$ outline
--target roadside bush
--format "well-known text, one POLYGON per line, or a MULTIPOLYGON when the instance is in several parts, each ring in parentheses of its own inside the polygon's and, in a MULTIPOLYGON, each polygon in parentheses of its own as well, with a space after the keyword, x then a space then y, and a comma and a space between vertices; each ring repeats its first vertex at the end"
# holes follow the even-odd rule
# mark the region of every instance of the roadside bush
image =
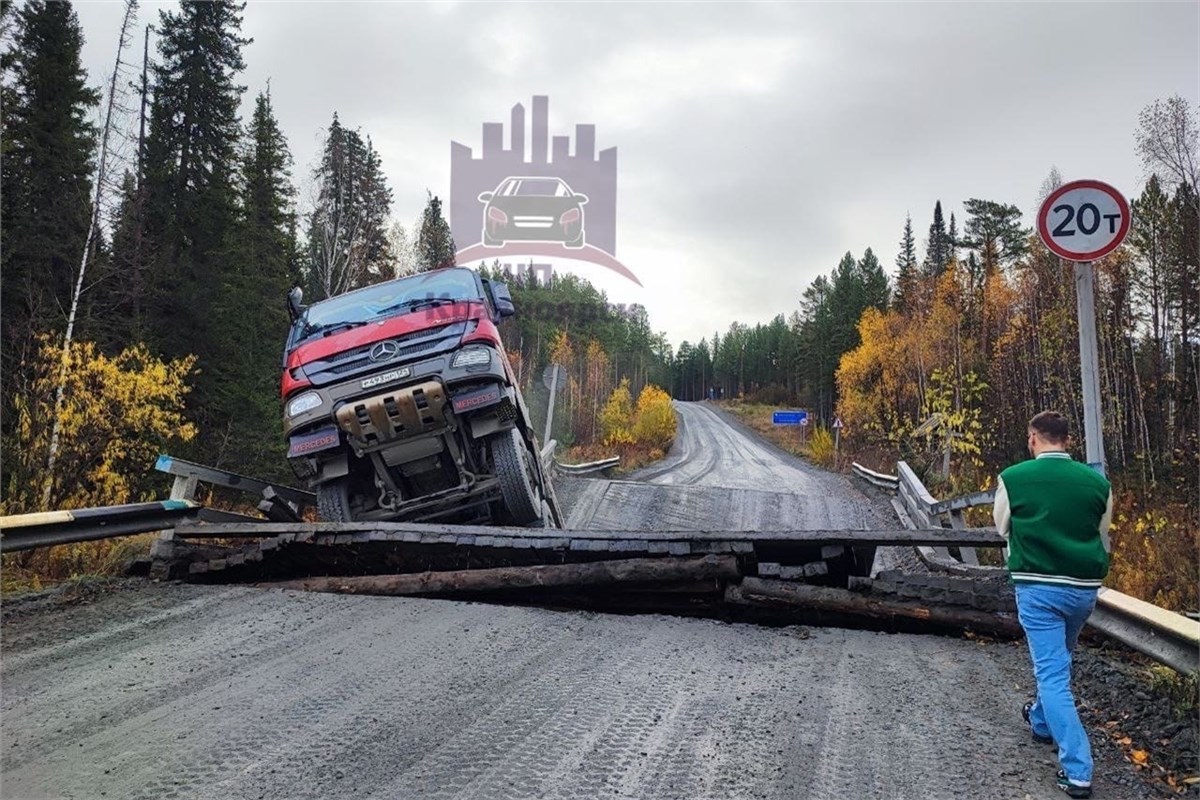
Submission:
POLYGON ((670 396, 664 390, 652 385, 645 385, 638 398, 633 434, 639 444, 664 451, 668 450, 676 435, 677 423, 670 396))
POLYGON ((601 412, 600 417, 603 444, 609 446, 617 446, 635 443, 633 431, 634 421, 634 408, 632 395, 629 388, 629 381, 626 377, 613 392, 601 412))
MULTIPOLYGON (((52 475, 46 469, 55 412, 55 389, 60 377, 62 350, 51 337, 42 338, 31 385, 13 399, 12 431, 5 442, 4 480, 0 515, 119 504, 154 499, 149 467, 157 455, 170 449, 168 443, 192 440, 196 428, 184 417, 184 401, 194 357, 168 362, 157 359, 141 344, 129 347, 113 358, 106 357, 92 342, 76 341, 71 347, 59 420, 58 458, 52 475), (50 486, 49 503, 42 503, 47 482, 50 486)), ((82 574, 116 574, 128 559, 145 552, 153 535, 44 548, 3 556, 3 591, 35 588, 82 574)))
POLYGON ((818 427, 813 429, 809 437, 807 446, 808 456, 815 462, 826 467, 834 467, 835 453, 834 439, 829 430, 823 427, 818 427))
POLYGON ((1200 588, 1196 581, 1200 533, 1196 526, 1194 513, 1183 504, 1157 502, 1151 497, 1145 497, 1139 505, 1133 493, 1119 486, 1114 486, 1114 512, 1111 532, 1112 550, 1111 569, 1106 585, 1132 596, 1175 611, 1193 611, 1200 606, 1200 588))
POLYGON ((61 346, 49 337, 42 338, 29 391, 14 398, 15 417, 10 440, 6 444, 7 457, 0 514, 18 514, 45 510, 110 505, 150 499, 145 478, 157 454, 166 451, 168 443, 190 441, 197 430, 184 416, 184 400, 190 389, 186 381, 196 360, 193 356, 167 363, 153 356, 144 344, 131 345, 113 358, 106 357, 92 342, 77 341, 71 345, 62 405, 58 412, 59 430, 58 455, 53 475, 45 473, 54 423, 55 393, 61 370, 61 346), (42 508, 42 497, 47 481, 50 485, 49 506, 42 508))

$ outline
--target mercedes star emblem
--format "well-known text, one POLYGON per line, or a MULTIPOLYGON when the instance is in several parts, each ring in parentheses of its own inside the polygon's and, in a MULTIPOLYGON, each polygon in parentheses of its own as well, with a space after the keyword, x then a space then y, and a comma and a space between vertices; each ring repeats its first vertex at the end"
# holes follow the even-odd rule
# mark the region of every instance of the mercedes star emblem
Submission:
POLYGON ((369 359, 373 362, 389 361, 394 358, 399 354, 400 348, 399 343, 389 340, 377 343, 372 348, 369 355, 369 359))

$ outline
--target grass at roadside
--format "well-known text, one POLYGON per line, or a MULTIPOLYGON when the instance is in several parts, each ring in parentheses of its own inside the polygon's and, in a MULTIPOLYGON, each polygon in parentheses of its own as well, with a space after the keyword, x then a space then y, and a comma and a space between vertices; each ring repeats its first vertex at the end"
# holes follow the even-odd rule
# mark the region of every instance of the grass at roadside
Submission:
POLYGON ((40 591, 66 582, 87 578, 120 576, 131 560, 147 557, 156 534, 149 533, 103 540, 63 545, 4 555, 0 567, 0 596, 7 597, 31 591, 40 591))

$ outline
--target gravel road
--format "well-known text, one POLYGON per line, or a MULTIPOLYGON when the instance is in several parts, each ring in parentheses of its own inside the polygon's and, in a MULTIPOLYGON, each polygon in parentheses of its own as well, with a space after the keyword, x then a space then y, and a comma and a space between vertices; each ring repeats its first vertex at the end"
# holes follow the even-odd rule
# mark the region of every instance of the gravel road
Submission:
MULTIPOLYGON (((8 605, 0 632, 0 796, 7 798, 617 798, 1046 798, 1055 798, 1053 751, 1030 742, 1018 712, 1030 685, 1024 645, 832 629, 770 628, 650 615, 627 617, 443 601, 308 594, 266 589, 133 582, 69 601, 59 598, 8 605)), ((745 437, 706 406, 683 405, 680 444, 669 460, 633 480, 570 486, 575 524, 629 523, 670 527, 740 523, 798 527, 879 525, 877 501, 848 484, 745 437), (796 495, 762 492, 764 482, 796 495)), ((1135 798, 1145 794, 1109 749, 1101 746, 1096 797, 1135 798)))

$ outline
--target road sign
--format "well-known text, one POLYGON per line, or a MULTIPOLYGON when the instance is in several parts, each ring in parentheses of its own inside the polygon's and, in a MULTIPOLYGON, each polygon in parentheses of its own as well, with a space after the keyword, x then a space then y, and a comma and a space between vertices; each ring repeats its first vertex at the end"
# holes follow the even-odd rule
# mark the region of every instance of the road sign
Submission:
POLYGON ((844 427, 842 422, 839 418, 835 418, 835 420, 832 427, 836 430, 840 429, 844 427))
POLYGON ((773 424, 778 425, 807 425, 808 416, 807 411, 801 410, 777 410, 773 412, 773 424))
POLYGON ((568 382, 568 377, 566 371, 561 365, 551 364, 544 369, 542 379, 545 387, 553 391, 560 392, 564 390, 568 382), (556 378, 555 371, 557 374, 557 381, 556 378))
POLYGON ((1103 257, 1119 247, 1129 231, 1131 218, 1128 202, 1121 193, 1108 184, 1094 180, 1081 180, 1064 184, 1047 197, 1038 213, 1038 229, 1041 239, 1052 252, 1068 261, 1089 262, 1103 257))

